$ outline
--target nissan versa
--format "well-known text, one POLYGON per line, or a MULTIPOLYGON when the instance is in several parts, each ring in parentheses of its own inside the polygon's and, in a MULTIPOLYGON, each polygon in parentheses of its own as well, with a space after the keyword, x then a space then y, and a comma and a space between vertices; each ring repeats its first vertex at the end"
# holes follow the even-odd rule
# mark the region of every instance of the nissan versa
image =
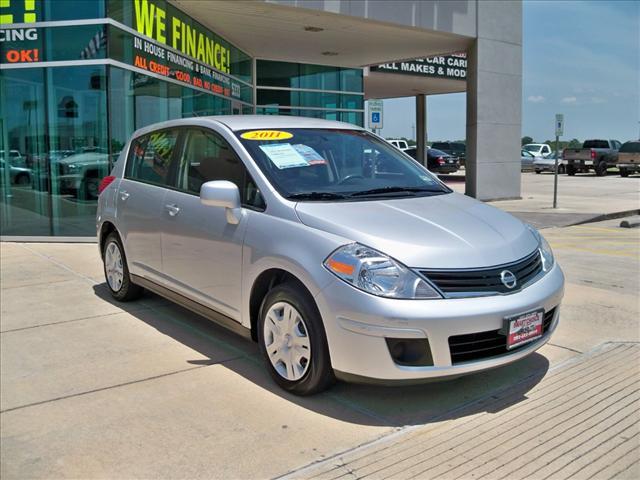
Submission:
POLYGON ((547 342, 557 325, 564 278, 547 242, 534 229, 506 213, 449 189, 420 164, 375 135, 346 123, 281 116, 217 116, 169 121, 138 130, 123 150, 110 175, 100 183, 97 230, 108 288, 117 300, 134 300, 147 288, 258 342, 270 374, 282 388, 300 395, 316 393, 330 386, 334 379, 388 383, 457 376, 503 365, 530 354, 547 342))

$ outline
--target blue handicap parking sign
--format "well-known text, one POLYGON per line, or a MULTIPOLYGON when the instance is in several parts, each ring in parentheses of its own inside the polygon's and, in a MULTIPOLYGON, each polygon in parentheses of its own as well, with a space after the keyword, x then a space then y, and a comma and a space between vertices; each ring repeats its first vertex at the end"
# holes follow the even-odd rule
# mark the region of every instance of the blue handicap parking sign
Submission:
POLYGON ((371 113, 372 117, 371 116, 373 124, 374 123, 380 123, 380 112, 373 112, 371 113))

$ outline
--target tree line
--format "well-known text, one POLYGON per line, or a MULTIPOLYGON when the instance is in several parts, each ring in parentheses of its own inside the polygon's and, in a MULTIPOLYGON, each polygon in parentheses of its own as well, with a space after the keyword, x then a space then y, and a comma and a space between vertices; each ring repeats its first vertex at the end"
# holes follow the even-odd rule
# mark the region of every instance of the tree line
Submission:
MULTIPOLYGON (((582 146, 582 142, 579 140, 574 138, 569 141, 564 141, 560 140, 558 143, 560 149, 571 148, 579 148, 582 146)), ((534 143, 538 143, 534 141, 532 137, 528 136, 524 136, 521 140, 521 145, 523 146, 527 144, 534 143)), ((555 140, 547 140, 539 143, 545 143, 549 145, 553 148, 555 148, 555 140)))

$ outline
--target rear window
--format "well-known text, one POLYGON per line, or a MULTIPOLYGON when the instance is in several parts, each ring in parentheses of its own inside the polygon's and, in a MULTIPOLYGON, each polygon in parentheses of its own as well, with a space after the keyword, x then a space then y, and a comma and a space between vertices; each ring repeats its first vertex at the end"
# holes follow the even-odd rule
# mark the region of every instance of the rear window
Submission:
POLYGON ((609 148, 609 144, 607 140, 588 140, 583 143, 583 148, 595 148, 604 149, 609 148))
POLYGON ((440 150, 445 150, 449 148, 449 144, 446 142, 436 142, 432 144, 431 147, 432 148, 440 150))
POLYGON ((451 150, 454 152, 459 153, 463 153, 466 151, 466 147, 465 144, 459 143, 452 143, 451 146, 451 150))
POLYGON ((640 153, 640 142, 625 142, 621 147, 619 151, 622 153, 640 153))
POLYGON ((133 141, 130 151, 129 157, 126 168, 125 177, 131 179, 162 186, 168 185, 171 160, 178 136, 178 130, 163 130, 145 135, 133 141))

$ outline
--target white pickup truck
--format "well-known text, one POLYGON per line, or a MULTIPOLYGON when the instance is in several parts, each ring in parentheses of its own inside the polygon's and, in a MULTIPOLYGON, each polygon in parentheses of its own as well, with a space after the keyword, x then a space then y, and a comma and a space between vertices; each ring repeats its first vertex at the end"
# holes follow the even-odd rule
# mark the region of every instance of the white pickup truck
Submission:
POLYGON ((400 139, 388 139, 387 142, 402 151, 406 151, 409 147, 409 146, 406 140, 400 139))
POLYGON ((597 176, 603 176, 607 174, 607 168, 615 167, 618 159, 618 151, 621 146, 620 142, 616 140, 611 140, 591 139, 584 142, 581 148, 566 148, 563 152, 563 158, 567 163, 566 170, 567 174, 571 176, 579 172, 586 172, 594 169, 597 176))

